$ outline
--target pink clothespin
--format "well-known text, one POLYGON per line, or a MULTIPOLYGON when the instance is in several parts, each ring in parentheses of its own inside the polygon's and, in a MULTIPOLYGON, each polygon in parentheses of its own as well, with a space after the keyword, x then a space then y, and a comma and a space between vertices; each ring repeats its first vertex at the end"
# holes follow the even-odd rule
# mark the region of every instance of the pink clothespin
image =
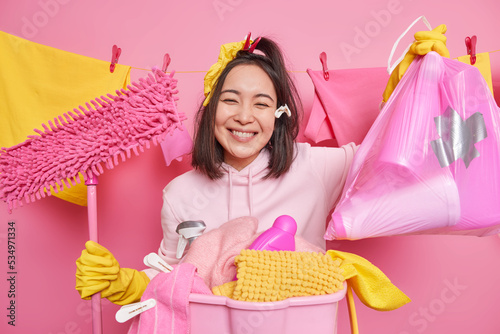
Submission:
POLYGON ((112 55, 110 67, 110 72, 113 73, 115 69, 116 65, 121 54, 121 48, 119 48, 115 45, 113 45, 112 51, 112 55))
POLYGON ((167 69, 171 61, 171 59, 168 53, 167 52, 164 56, 163 62, 162 71, 166 73, 167 71, 167 69))
POLYGON ((320 60, 322 64, 324 77, 327 82, 329 79, 329 72, 327 66, 327 56, 325 52, 322 52, 319 57, 320 60))
POLYGON ((465 42, 467 50, 467 54, 470 55, 470 61, 471 65, 474 65, 476 61, 476 48, 477 38, 474 34, 473 36, 465 38, 465 42))

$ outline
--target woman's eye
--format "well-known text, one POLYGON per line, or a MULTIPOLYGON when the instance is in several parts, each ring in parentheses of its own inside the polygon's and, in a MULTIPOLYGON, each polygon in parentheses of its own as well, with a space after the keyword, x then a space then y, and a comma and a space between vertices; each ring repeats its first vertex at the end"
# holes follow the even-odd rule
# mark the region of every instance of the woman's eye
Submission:
POLYGON ((257 103, 256 105, 260 107, 264 107, 265 108, 269 107, 269 105, 265 103, 257 103))
POLYGON ((226 98, 226 99, 221 100, 226 103, 237 103, 237 101, 233 99, 226 98))

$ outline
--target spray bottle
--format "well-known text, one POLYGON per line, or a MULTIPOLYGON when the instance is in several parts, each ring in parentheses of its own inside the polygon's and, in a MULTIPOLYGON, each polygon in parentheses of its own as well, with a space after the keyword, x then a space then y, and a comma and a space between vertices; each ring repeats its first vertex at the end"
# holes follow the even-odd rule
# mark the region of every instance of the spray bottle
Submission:
POLYGON ((250 246, 249 249, 258 250, 264 250, 277 251, 281 250, 288 251, 295 251, 295 235, 297 228, 296 221, 290 216, 286 215, 282 215, 275 220, 272 227, 260 234, 250 246))

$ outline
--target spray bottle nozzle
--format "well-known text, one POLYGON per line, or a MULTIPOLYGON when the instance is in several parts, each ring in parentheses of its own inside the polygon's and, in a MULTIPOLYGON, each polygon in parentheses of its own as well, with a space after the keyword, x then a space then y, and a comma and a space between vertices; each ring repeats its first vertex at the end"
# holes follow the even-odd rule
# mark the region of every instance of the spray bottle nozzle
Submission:
POLYGON ((206 224, 200 220, 198 221, 185 221, 181 223, 177 226, 176 231, 179 235, 179 239, 177 249, 176 256, 177 260, 181 258, 187 245, 192 243, 192 241, 202 234, 206 228, 206 224))

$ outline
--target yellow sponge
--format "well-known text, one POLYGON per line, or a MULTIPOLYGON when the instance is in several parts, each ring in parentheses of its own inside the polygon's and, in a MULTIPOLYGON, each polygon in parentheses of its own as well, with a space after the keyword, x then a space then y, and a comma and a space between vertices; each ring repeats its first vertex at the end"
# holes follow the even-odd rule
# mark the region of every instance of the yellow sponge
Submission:
POLYGON ((237 281, 224 284, 211 289, 215 295, 222 295, 237 300, 255 302, 279 301, 292 297, 318 295, 331 294, 343 289, 344 276, 340 267, 342 260, 338 259, 333 260, 331 256, 320 253, 308 252, 276 251, 261 251, 244 249, 234 260, 237 267, 237 281))

